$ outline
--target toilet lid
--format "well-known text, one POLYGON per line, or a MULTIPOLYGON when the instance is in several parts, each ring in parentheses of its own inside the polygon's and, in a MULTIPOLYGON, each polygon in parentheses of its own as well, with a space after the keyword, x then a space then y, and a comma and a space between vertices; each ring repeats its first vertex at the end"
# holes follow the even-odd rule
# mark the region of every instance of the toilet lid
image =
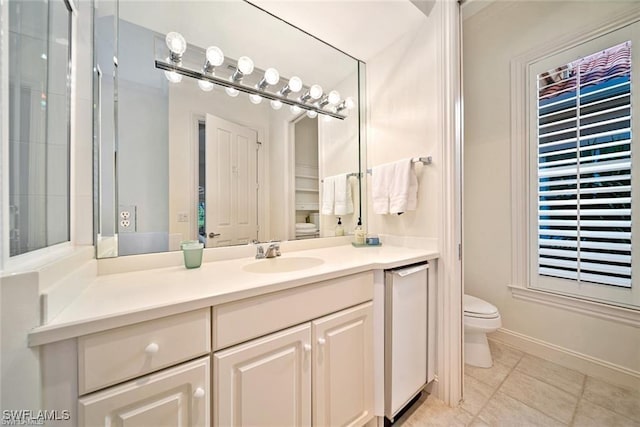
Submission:
POLYGON ((479 317, 490 316, 494 316, 498 313, 498 309, 493 305, 479 298, 469 295, 464 294, 464 312, 472 315, 476 315, 479 317))

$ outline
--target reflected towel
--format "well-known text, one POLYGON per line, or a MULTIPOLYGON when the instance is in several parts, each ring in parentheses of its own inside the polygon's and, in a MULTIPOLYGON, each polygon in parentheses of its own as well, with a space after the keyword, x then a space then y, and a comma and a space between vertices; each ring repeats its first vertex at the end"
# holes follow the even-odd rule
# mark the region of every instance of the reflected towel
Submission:
POLYGON ((334 215, 343 215, 352 214, 354 210, 352 194, 351 188, 351 184, 346 174, 340 174, 342 175, 333 176, 335 193, 334 215))
POLYGON ((321 210, 321 214, 326 215, 332 215, 334 207, 335 201, 335 177, 331 176, 332 177, 325 177, 322 184, 322 195, 321 210))

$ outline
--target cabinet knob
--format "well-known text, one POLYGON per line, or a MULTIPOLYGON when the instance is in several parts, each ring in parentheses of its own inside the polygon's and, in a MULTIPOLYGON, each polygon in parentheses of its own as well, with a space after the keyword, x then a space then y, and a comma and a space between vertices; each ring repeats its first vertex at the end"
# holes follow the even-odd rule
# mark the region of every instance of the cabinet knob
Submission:
POLYGON ((321 337, 322 338, 318 338, 318 343, 319 345, 323 345, 327 342, 326 341, 325 339, 321 337))
POLYGON ((194 397, 196 398, 200 398, 204 397, 205 393, 204 389, 200 387, 196 388, 193 394, 194 397))
POLYGON ((159 350, 159 345, 156 343, 150 343, 145 349, 145 353, 147 353, 149 355, 156 354, 159 350))
POLYGON ((309 344, 304 344, 304 346, 303 347, 305 352, 310 352, 312 350, 312 346, 309 344))

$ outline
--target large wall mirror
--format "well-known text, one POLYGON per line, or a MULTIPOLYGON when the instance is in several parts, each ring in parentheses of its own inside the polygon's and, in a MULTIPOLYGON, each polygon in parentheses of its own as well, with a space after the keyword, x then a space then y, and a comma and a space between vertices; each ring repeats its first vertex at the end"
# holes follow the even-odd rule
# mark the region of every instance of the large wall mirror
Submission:
POLYGON ((245 1, 120 1, 98 1, 95 11, 95 151, 96 237, 98 257, 103 257, 178 250, 183 240, 200 240, 208 247, 240 245, 254 241, 287 240, 334 236, 339 216, 347 232, 353 229, 362 213, 362 145, 364 64, 245 1))

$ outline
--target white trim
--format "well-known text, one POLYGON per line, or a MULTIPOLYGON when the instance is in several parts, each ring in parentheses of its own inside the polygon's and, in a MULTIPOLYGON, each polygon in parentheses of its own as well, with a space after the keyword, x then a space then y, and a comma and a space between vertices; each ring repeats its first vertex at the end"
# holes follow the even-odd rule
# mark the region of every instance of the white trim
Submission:
POLYGON ((54 245, 23 253, 6 259, 3 265, 4 269, 0 271, 0 276, 25 271, 31 271, 72 254, 76 250, 82 250, 83 247, 74 247, 71 242, 63 242, 54 245))
POLYGON ((560 308, 594 317, 617 322, 635 327, 640 329, 640 310, 616 306, 604 303, 538 290, 513 286, 508 286, 511 290, 513 298, 543 304, 554 307, 560 308))
POLYGON ((77 111, 78 107, 77 74, 78 51, 77 47, 78 33, 78 11, 73 0, 65 0, 71 9, 69 15, 71 31, 70 38, 71 42, 70 47, 70 63, 69 67, 70 81, 70 86, 68 91, 69 101, 69 120, 67 128, 69 133, 68 139, 68 224, 67 222, 69 242, 73 245, 78 241, 78 232, 76 228, 78 215, 88 214, 84 212, 78 212, 77 193, 76 183, 78 179, 78 170, 77 163, 78 159, 77 150, 78 145, 77 138, 78 134, 77 129, 77 111))
POLYGON ((0 1, 0 184, 0 196, 1 200, 0 209, 0 272, 4 269, 10 253, 9 232, 10 223, 9 218, 9 134, 8 128, 9 124, 9 81, 8 67, 9 61, 8 54, 9 46, 8 1, 0 1))
POLYGON ((502 328, 489 335, 490 339, 503 343, 530 354, 585 374, 625 388, 640 389, 640 372, 581 353, 518 333, 507 329, 502 328))
POLYGON ((434 388, 436 396, 451 406, 457 406, 462 399, 463 385, 463 359, 462 300, 463 296, 462 281, 462 262, 458 255, 458 248, 462 241, 462 163, 461 108, 461 38, 460 11, 459 4, 454 1, 444 1, 437 3, 435 11, 439 7, 440 27, 437 51, 440 55, 437 79, 441 84, 438 100, 438 122, 442 123, 437 136, 442 143, 441 177, 442 177, 440 218, 442 222, 438 238, 441 245, 440 252, 441 256, 437 264, 437 306, 442 308, 437 315, 437 375, 439 379, 434 388))
POLYGON ((528 149, 529 119, 530 108, 528 98, 529 65, 545 57, 556 54, 562 51, 603 35, 640 19, 640 8, 611 17, 605 22, 597 25, 585 27, 576 33, 544 43, 511 60, 511 109, 510 113, 511 121, 511 130, 510 134, 511 148, 511 249, 512 255, 511 282, 513 286, 522 289, 529 285, 529 260, 528 256, 531 242, 529 234, 530 207, 529 194, 529 177, 531 172, 528 149))

